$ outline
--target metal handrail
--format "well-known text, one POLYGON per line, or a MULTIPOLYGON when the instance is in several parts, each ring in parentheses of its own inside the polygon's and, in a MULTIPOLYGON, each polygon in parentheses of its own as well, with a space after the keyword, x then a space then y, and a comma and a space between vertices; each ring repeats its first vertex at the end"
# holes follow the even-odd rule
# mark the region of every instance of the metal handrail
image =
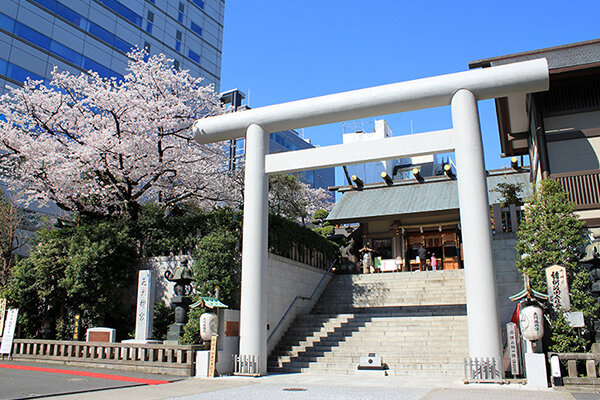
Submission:
POLYGON ((310 297, 300 296, 296 296, 286 311, 273 330, 269 336, 267 340, 267 345, 281 325, 284 320, 296 302, 296 301, 300 299, 305 300, 311 300, 314 296, 322 284, 325 278, 329 273, 334 266, 338 261, 337 257, 332 263, 325 274, 323 276, 316 287, 312 293, 310 297))

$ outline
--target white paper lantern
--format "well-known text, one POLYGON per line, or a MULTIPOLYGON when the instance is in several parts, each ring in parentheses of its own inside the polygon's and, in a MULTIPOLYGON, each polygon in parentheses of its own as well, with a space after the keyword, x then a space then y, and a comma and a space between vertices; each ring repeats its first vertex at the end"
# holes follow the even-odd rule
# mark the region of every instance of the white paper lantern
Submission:
POLYGON ((200 334, 202 339, 207 341, 210 340, 213 335, 217 335, 218 328, 218 324, 217 315, 213 313, 203 313, 200 318, 200 334))
POLYGON ((540 307, 534 305, 530 305, 522 309, 519 315, 519 325, 523 338, 530 341, 534 341, 542 338, 544 333, 543 326, 543 313, 540 307))

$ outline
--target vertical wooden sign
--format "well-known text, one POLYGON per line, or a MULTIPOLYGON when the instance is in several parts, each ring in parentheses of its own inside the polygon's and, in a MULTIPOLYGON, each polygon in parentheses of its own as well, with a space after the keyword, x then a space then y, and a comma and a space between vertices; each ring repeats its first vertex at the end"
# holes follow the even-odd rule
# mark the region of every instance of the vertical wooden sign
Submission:
POLYGON ((557 313, 560 308, 564 311, 569 311, 571 307, 567 277, 566 268, 558 265, 554 265, 546 269, 547 286, 549 301, 553 308, 557 313))
POLYGON ((217 350, 217 335, 213 335, 211 338, 210 350, 209 357, 209 362, 208 377, 213 378, 215 377, 216 366, 217 350))

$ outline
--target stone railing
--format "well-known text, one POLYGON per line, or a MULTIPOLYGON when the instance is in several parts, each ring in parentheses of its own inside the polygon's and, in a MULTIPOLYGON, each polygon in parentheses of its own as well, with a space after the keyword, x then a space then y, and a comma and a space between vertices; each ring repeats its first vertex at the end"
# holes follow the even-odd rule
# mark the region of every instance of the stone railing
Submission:
POLYGON ((600 386, 600 379, 598 373, 598 366, 600 363, 600 354, 596 353, 548 353, 549 360, 553 356, 558 356, 558 357, 562 365, 566 360, 567 370, 567 376, 563 376, 562 378, 564 385, 588 386, 592 386, 596 387, 600 386), (580 368, 578 368, 578 363, 580 364, 580 368), (583 367, 585 364, 585 370, 583 367))
POLYGON ((178 376, 194 376, 195 352, 199 350, 208 349, 206 345, 176 345, 90 342, 28 339, 15 339, 13 345, 12 359, 22 361, 31 361, 58 362, 73 365, 108 368, 151 373, 159 373, 178 376))

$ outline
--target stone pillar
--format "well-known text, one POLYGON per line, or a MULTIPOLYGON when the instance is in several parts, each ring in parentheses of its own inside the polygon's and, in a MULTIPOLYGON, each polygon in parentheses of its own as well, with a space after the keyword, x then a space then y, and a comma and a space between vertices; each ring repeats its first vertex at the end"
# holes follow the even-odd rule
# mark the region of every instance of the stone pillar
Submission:
POLYGON ((498 365, 502 366, 501 335, 497 305, 495 278, 492 253, 488 192, 483 149, 476 97, 469 90, 461 89, 454 94, 451 104, 453 125, 456 135, 455 149, 461 228, 465 271, 465 278, 468 324, 469 346, 470 357, 493 357, 497 359, 498 365))
POLYGON ((264 375, 267 371, 267 348, 266 344, 267 336, 266 297, 265 293, 266 281, 268 229, 268 183, 265 171, 265 156, 268 152, 268 135, 260 126, 253 124, 247 128, 246 139, 244 206, 242 257, 241 305, 240 320, 240 346, 239 351, 241 356, 258 356, 258 373, 264 375))
POLYGON ((154 287, 153 272, 150 270, 140 270, 138 276, 138 286, 136 312, 136 322, 135 341, 145 342, 153 337, 153 327, 154 287))

